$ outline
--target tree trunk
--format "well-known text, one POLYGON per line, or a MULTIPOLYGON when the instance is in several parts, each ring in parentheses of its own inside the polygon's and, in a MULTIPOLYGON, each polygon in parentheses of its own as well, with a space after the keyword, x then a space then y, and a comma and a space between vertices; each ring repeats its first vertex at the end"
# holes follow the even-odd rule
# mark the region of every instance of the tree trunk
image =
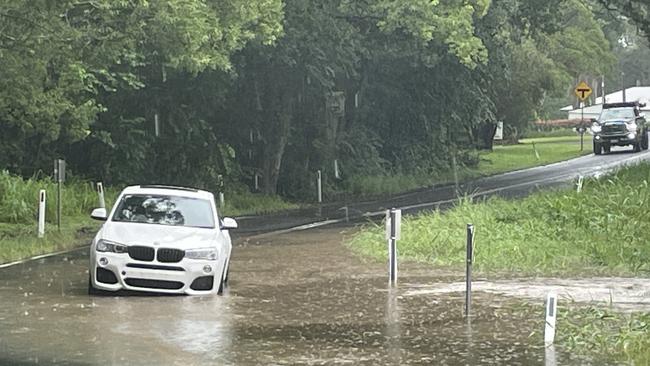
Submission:
POLYGON ((281 97, 280 104, 280 108, 272 124, 266 132, 264 150, 264 154, 262 158, 262 192, 266 194, 277 194, 277 186, 285 150, 288 140, 293 114, 293 101, 291 97, 285 94, 281 97))
POLYGON ((477 138, 476 144, 478 149, 485 150, 493 150, 493 141, 497 128, 497 124, 487 122, 482 124, 476 129, 475 134, 477 138))

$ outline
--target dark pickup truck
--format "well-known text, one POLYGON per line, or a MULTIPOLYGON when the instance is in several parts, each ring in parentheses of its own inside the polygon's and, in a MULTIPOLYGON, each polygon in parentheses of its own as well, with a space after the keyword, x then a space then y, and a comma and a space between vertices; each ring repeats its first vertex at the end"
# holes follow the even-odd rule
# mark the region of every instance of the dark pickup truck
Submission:
POLYGON ((593 135, 593 150, 596 155, 610 152, 611 146, 632 146, 635 152, 648 149, 648 125, 644 115, 639 108, 646 106, 637 102, 629 102, 627 103, 616 103, 604 104, 602 111, 598 119, 593 120, 591 128, 593 135))

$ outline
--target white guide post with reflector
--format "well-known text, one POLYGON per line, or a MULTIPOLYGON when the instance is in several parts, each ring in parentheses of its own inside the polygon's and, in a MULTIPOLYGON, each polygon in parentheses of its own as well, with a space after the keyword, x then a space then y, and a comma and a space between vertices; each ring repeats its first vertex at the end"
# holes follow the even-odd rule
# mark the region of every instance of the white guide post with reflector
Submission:
POLYGON ((546 347, 553 345, 555 336, 556 325, 557 305, 557 295, 554 293, 549 293, 547 297, 546 306, 544 341, 546 347))
POLYGON ((40 190, 39 195, 39 200, 38 223, 38 238, 42 238, 44 237, 45 229, 45 221, 46 199, 46 191, 44 190, 40 190))
POLYGON ((397 252, 396 243, 401 237, 401 210, 394 209, 387 210, 386 215, 386 238, 388 243, 389 263, 389 282, 391 285, 395 285, 397 281, 397 252))
POLYGON ((581 174, 578 178, 577 185, 577 191, 579 194, 582 190, 584 181, 584 178, 581 174))
POLYGON ((317 195, 318 203, 322 203, 322 175, 321 170, 318 170, 317 173, 317 195))
POLYGON ((99 203, 99 208, 105 208, 105 199, 103 186, 104 185, 100 182, 97 183, 97 188, 99 203))

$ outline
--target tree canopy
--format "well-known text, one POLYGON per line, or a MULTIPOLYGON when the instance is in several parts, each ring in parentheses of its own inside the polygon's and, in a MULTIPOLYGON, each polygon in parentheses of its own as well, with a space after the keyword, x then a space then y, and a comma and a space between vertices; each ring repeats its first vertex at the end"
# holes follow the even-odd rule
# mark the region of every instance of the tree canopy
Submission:
POLYGON ((176 0, 153 2, 142 0, 49 1, 0 0, 0 168, 25 175, 49 171, 52 158, 65 157, 76 174, 117 184, 155 181, 214 188, 221 174, 231 186, 253 190, 256 175, 263 191, 298 198, 307 196, 316 169, 329 176, 328 189, 342 188, 354 175, 435 174, 450 168, 452 160, 468 165, 477 164, 476 149, 490 148, 497 120, 505 122, 507 133, 515 137, 527 128, 529 122, 547 113, 549 100, 571 103, 568 91, 579 76, 610 74, 617 64, 609 31, 595 6, 578 0, 363 0, 176 0), (343 175, 340 180, 333 179, 333 160, 337 161, 343 175))

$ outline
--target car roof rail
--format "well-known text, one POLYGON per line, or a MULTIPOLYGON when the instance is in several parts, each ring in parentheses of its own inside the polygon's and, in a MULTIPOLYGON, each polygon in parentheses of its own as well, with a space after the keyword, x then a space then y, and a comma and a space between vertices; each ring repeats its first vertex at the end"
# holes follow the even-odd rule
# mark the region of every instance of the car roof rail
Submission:
POLYGON ((641 103, 637 101, 634 102, 625 102, 611 103, 607 103, 603 104, 603 109, 615 108, 630 107, 643 107, 646 105, 641 103))
POLYGON ((139 185, 140 188, 163 189, 177 190, 193 192, 198 192, 199 190, 195 188, 187 187, 183 187, 168 185, 152 184, 148 184, 146 185, 139 185))

